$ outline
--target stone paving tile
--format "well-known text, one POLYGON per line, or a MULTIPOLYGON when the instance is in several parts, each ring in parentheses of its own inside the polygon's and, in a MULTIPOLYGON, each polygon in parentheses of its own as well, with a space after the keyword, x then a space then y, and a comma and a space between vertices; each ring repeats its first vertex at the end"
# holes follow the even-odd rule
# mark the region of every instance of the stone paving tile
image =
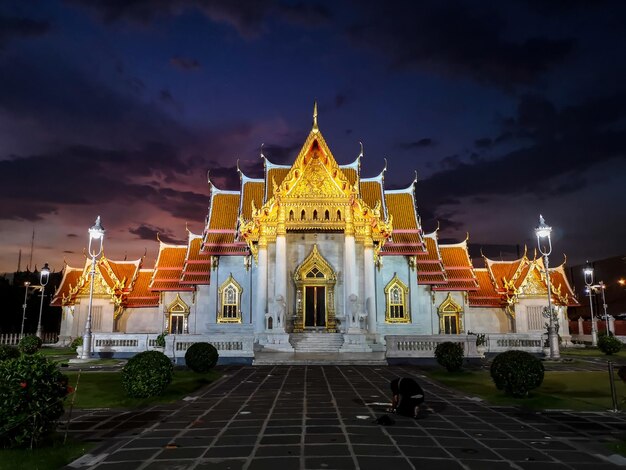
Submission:
POLYGON ((273 469, 305 468, 330 470, 334 468, 417 469, 552 469, 617 468, 592 454, 606 451, 601 444, 626 431, 626 419, 606 413, 573 413, 569 412, 527 413, 512 407, 493 407, 466 398, 427 379, 415 367, 321 366, 264 366, 260 367, 231 367, 224 379, 195 394, 198 400, 170 405, 159 405, 142 411, 117 414, 109 410, 77 413, 70 432, 97 441, 109 436, 110 455, 92 468, 125 470, 129 468, 150 469, 273 469), (373 421, 384 413, 384 408, 366 404, 387 401, 389 380, 400 375, 414 375, 423 384, 431 410, 422 412, 418 420, 394 416, 394 426, 379 426, 373 421))
POLYGON ((351 470, 355 468, 354 460, 350 457, 307 457, 305 460, 305 469, 309 470, 326 470, 330 469, 337 470, 351 470))

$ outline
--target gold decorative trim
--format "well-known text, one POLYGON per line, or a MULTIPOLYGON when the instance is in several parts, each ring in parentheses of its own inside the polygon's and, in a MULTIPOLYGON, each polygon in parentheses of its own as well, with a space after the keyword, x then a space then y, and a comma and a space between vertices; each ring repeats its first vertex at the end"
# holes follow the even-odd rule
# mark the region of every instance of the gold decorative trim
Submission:
POLYGON ((325 327, 327 332, 336 332, 335 303, 335 298, 334 291, 337 278, 336 273, 332 267, 319 252, 316 243, 310 253, 298 267, 295 272, 293 278, 296 285, 296 317, 294 321, 294 332, 300 332, 304 330, 305 326, 305 300, 304 296, 306 287, 315 286, 327 287, 325 293, 326 307, 325 311, 326 315, 325 327), (321 276, 309 276, 311 272, 319 273, 321 276))
POLYGON ((231 272, 229 277, 222 283, 218 290, 219 302, 219 309, 217 313, 217 323, 242 323, 241 306, 241 298, 243 290, 242 286, 237 282, 231 272), (232 286, 235 290, 235 303, 225 303, 225 298, 228 293, 228 289, 232 286), (236 310, 235 317, 227 316, 224 315, 224 305, 234 305, 236 310))
POLYGON ((452 293, 449 292, 445 300, 440 305, 438 308, 438 314, 440 318, 440 334, 445 334, 446 330, 445 326, 446 318, 451 318, 455 323, 457 335, 464 331, 463 318, 463 309, 452 297, 452 293))
POLYGON ((394 276, 386 286, 384 290, 386 301, 385 321, 388 323, 410 323, 411 320, 408 305, 408 299, 409 291, 408 286, 399 279, 396 272, 394 276))

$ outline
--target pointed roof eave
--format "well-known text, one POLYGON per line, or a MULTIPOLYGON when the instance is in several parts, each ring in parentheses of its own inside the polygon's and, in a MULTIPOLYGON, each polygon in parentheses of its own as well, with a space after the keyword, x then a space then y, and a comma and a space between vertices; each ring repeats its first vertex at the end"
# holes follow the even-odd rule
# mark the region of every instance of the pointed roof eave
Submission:
POLYGON ((383 211, 383 215, 386 220, 388 216, 387 204, 384 195, 385 195, 384 180, 384 174, 386 170, 386 165, 378 175, 372 177, 364 178, 359 178, 359 195, 361 195, 361 189, 360 184, 364 182, 372 182, 379 183, 381 187, 381 197, 382 195, 381 206, 383 211))
POLYGON ((264 178, 252 178, 247 176, 242 172, 240 172, 241 178, 240 192, 241 196, 240 201, 239 210, 237 219, 239 220, 239 215, 243 214, 244 190, 245 184, 250 183, 264 183, 264 178))

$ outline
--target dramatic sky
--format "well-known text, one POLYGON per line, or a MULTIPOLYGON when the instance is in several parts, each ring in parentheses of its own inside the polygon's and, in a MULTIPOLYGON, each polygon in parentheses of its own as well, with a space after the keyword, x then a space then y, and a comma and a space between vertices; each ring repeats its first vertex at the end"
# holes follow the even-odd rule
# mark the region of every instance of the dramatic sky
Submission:
POLYGON ((569 0, 361 2, 357 1, 247 0, 92 0, 38 1, 0 1, 0 272, 16 270, 20 248, 23 269, 28 262, 32 234, 35 230, 33 268, 46 262, 59 271, 64 261, 81 266, 89 228, 99 214, 107 231, 105 250, 109 257, 135 259, 147 252, 145 266, 151 266, 157 253, 156 232, 166 242, 186 239, 186 227, 200 234, 209 203, 206 173, 222 189, 237 188, 236 160, 248 176, 261 174, 260 147, 272 162, 292 163, 309 131, 314 99, 319 101, 319 126, 339 163, 353 162, 363 141, 362 174, 376 176, 388 161, 387 188, 407 187, 418 170, 417 203, 426 233, 440 226, 441 239, 462 240, 469 231, 470 242, 496 252, 510 246, 535 245, 533 229, 541 212, 553 227, 554 265, 567 253, 569 264, 625 253, 626 227, 626 6, 624 2, 569 0))

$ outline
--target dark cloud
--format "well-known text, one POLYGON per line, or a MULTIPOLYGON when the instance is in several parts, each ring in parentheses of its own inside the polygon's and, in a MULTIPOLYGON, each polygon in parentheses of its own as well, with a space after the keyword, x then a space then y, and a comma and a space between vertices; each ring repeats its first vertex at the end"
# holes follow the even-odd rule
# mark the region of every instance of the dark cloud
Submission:
POLYGON ((561 195, 579 191, 587 186, 586 173, 592 166, 614 159, 626 159, 626 94, 616 94, 587 101, 578 105, 559 109, 547 100, 538 96, 525 96, 521 98, 516 116, 504 121, 503 125, 514 135, 523 137, 528 144, 492 159, 466 162, 454 158, 449 161, 446 169, 419 183, 417 187, 418 199, 437 213, 437 208, 450 203, 450 200, 462 201, 469 197, 485 197, 497 195, 511 195, 532 194, 542 198, 561 195), (440 191, 445 186, 446 192, 440 191))
POLYGON ((288 22, 311 27, 326 23, 330 17, 330 12, 324 7, 318 4, 305 2, 290 4, 272 0, 251 0, 243 1, 221 0, 135 0, 131 1, 121 0, 71 0, 72 3, 79 4, 96 12, 105 22, 110 23, 122 20, 127 20, 144 24, 149 24, 158 18, 165 17, 177 16, 187 11, 199 11, 213 22, 229 24, 237 30, 243 37, 254 37, 263 32, 268 18, 274 15, 288 22))
POLYGON ((433 1, 403 3, 401 8, 394 2, 372 3, 369 8, 362 8, 365 17, 348 30, 349 37, 357 43, 377 49, 391 59, 393 67, 427 69, 454 76, 465 75, 478 81, 509 89, 517 85, 532 83, 555 63, 559 63, 569 55, 575 45, 572 39, 554 39, 550 37, 526 37, 511 39, 501 12, 490 3, 443 2, 433 1))
POLYGON ((499 244, 468 243, 468 249, 470 258, 474 259, 474 266, 478 268, 484 267, 483 255, 493 260, 510 260, 519 259, 524 254, 523 247, 519 245, 499 244))
POLYGON ((475 140, 474 145, 478 148, 490 148, 492 147, 494 142, 491 138, 481 138, 475 140))
POLYGON ((200 63, 197 59, 181 57, 174 57, 170 59, 170 64, 175 67, 182 70, 187 71, 191 71, 196 70, 200 68, 200 63))
POLYGON ((436 142, 431 138, 423 138, 416 141, 399 143, 399 147, 403 149, 408 150, 419 148, 430 147, 436 145, 436 142))
POLYGON ((288 164, 293 162, 302 146, 302 141, 297 142, 296 141, 285 145, 274 144, 264 145, 263 149, 263 153, 272 163, 281 164, 288 164))
POLYGON ((16 38, 25 37, 34 37, 46 34, 50 28, 50 23, 46 21, 39 21, 24 17, 6 16, 0 13, 0 50, 4 49, 9 42, 16 38))
POLYGON ((71 233, 66 235, 68 236, 66 237, 71 238, 77 238, 78 236, 77 234, 71 233))
POLYGON ((177 217, 185 217, 193 215, 200 220, 206 211, 207 196, 190 191, 176 190, 158 185, 139 183, 141 179, 157 176, 157 181, 176 182, 180 176, 190 172, 191 168, 186 161, 178 156, 175 149, 166 144, 151 143, 136 151, 118 150, 106 150, 84 146, 71 147, 57 153, 12 158, 0 161, 0 173, 2 180, 0 187, 0 199, 7 202, 0 207, 0 219, 40 220, 44 214, 55 213, 60 205, 69 206, 102 205, 116 201, 126 205, 135 202, 151 203, 177 217), (25 191, 34 181, 38 182, 36 191, 25 191), (62 180, 68 184, 59 184, 62 180))
POLYGON ((157 238, 166 243, 175 244, 185 244, 186 240, 177 238, 170 230, 160 227, 153 226, 148 224, 143 224, 128 230, 130 234, 136 235, 138 239, 153 241, 157 240, 157 238))

